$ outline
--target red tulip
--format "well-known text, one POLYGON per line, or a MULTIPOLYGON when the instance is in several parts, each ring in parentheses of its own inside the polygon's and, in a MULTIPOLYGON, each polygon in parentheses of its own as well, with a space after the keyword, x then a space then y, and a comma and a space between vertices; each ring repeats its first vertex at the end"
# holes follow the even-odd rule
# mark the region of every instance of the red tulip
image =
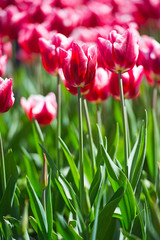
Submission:
POLYGON ((63 48, 66 50, 67 50, 71 47, 72 41, 72 39, 70 38, 65 37, 63 34, 58 33, 53 36, 51 40, 45 40, 44 38, 40 38, 39 41, 39 46, 42 59, 43 67, 44 65, 45 70, 51 74, 57 73, 56 72, 59 66, 59 61, 57 49, 59 47, 63 48))
POLYGON ((12 90, 12 86, 13 80, 11 78, 9 79, 6 78, 4 81, 1 77, 0 79, 0 113, 3 113, 8 111, 13 105, 15 100, 12 90))
POLYGON ((103 68, 98 68, 96 71, 95 77, 93 83, 90 88, 89 92, 85 97, 87 100, 88 101, 96 103, 99 103, 106 100, 109 96, 109 94, 110 96, 108 87, 109 83, 109 79, 111 74, 108 70, 104 70, 103 68))
MULTIPOLYGON (((72 94, 74 95, 78 95, 78 92, 77 87, 73 87, 73 86, 69 84, 69 82, 65 79, 62 69, 58 69, 60 70, 58 71, 61 79, 67 91, 68 91, 72 94)), ((92 81, 91 83, 84 87, 81 87, 81 94, 84 95, 88 94, 90 89, 92 85, 92 81)))
POLYGON ((3 36, 9 36, 9 38, 14 39, 16 39, 21 27, 24 23, 26 18, 26 12, 20 12, 17 7, 13 5, 9 5, 9 6, 2 10, 1 8, 0 11, 0 27, 1 31, 0 34, 3 36))
POLYGON ((5 55, 1 56, 0 57, 0 75, 1 77, 4 76, 5 72, 6 72, 7 60, 7 56, 5 55))
POLYGON ((20 101, 22 107, 25 111, 30 121, 32 121, 32 119, 36 119, 40 125, 47 125, 49 124, 55 119, 56 115, 57 106, 55 94, 51 92, 46 96, 45 97, 41 95, 32 95, 26 100, 23 96, 20 101))
POLYGON ((157 41, 150 37, 146 36, 142 36, 141 38, 140 45, 140 51, 138 61, 139 64, 143 65, 146 77, 147 77, 148 82, 152 85, 156 82, 156 84, 160 84, 160 70, 159 65, 160 67, 160 45, 157 41))
POLYGON ((45 22, 46 24, 46 26, 49 31, 56 30, 60 33, 61 33, 68 37, 71 33, 80 23, 80 17, 79 12, 74 9, 70 8, 65 8, 61 9, 57 8, 53 8, 53 12, 50 14, 48 16, 45 22))
POLYGON ((84 87, 93 81, 95 74, 96 67, 97 55, 96 46, 92 45, 92 46, 85 44, 81 46, 76 43, 72 43, 72 49, 67 51, 66 51, 61 48, 59 48, 59 57, 63 64, 62 67, 65 78, 71 86, 76 87, 84 87))
MULTIPOLYGON (((137 97, 139 94, 139 89, 142 79, 144 71, 143 70, 143 66, 139 66, 137 67, 135 66, 134 68, 127 72, 122 74, 123 90, 124 94, 124 98, 130 99, 131 98, 137 97)), ((119 82, 119 78, 118 74, 114 73, 111 73, 110 79, 109 82, 109 90, 112 96, 116 99, 120 100, 119 82)))
POLYGON ((133 68, 136 63, 138 57, 139 51, 139 47, 137 37, 136 30, 127 29, 122 35, 117 33, 115 30, 111 31, 107 40, 102 38, 98 38, 98 46, 103 60, 106 67, 107 68, 111 71, 117 73, 120 71, 123 73, 128 71, 133 68))
POLYGON ((49 39, 49 33, 44 27, 42 24, 37 24, 37 23, 35 24, 28 24, 23 28, 22 29, 19 34, 18 41, 19 45, 28 53, 40 53, 39 45, 38 42, 39 38, 43 37, 47 39, 49 39))

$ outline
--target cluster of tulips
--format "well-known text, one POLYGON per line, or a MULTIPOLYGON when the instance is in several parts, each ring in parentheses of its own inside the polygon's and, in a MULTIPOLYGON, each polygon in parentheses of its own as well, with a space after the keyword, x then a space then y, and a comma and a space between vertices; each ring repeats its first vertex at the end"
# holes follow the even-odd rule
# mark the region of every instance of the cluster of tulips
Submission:
MULTIPOLYGON (((152 106, 153 114, 151 115, 153 139, 155 146, 159 139, 156 135, 157 127, 157 93, 160 82, 160 44, 156 34, 160 29, 160 1, 149 0, 131 1, 99 0, 37 0, 33 2, 29 0, 1 0, 0 5, 0 114, 7 112, 13 105, 15 101, 19 101, 30 122, 34 122, 37 127, 33 127, 35 136, 37 131, 42 138, 40 126, 50 125, 57 117, 57 133, 56 140, 57 148, 56 159, 52 160, 45 148, 41 146, 43 153, 43 165, 42 169, 43 187, 43 208, 29 180, 27 180, 27 189, 31 202, 31 207, 36 220, 31 219, 31 224, 40 239, 63 239, 58 236, 58 230, 65 239, 73 239, 77 240, 88 239, 93 240, 100 239, 105 240, 106 229, 103 233, 100 224, 104 227, 103 220, 109 227, 114 212, 119 203, 120 213, 119 219, 122 219, 123 235, 129 239, 137 239, 132 233, 132 225, 138 215, 141 228, 145 229, 139 208, 134 196, 140 194, 138 189, 146 155, 146 125, 141 127, 138 137, 131 151, 130 146, 130 136, 125 99, 139 98, 142 78, 153 88, 152 106), (109 153, 103 142, 101 132, 102 128, 100 118, 97 119, 98 124, 99 144, 96 150, 94 144, 87 105, 87 101, 97 105, 97 107, 111 96, 120 102, 122 117, 123 141, 123 160, 120 164, 115 156, 117 149, 116 137, 109 153), (76 166, 68 149, 61 137, 61 129, 62 117, 61 91, 62 83, 68 92, 78 97, 79 142, 78 167, 76 166), (31 94, 28 99, 21 95, 19 100, 17 94, 13 95, 14 78, 11 73, 16 64, 23 65, 27 68, 35 67, 40 64, 45 70, 46 77, 49 72, 53 79, 57 78, 57 90, 56 95, 52 90, 44 96, 40 86, 44 84, 40 75, 37 75, 37 88, 38 94, 31 94), (47 207, 51 205, 51 171, 47 171, 47 159, 48 165, 52 170, 55 183, 70 210, 72 205, 68 199, 72 199, 73 205, 76 210, 76 228, 71 220, 70 227, 59 217, 63 227, 56 226, 57 233, 48 228, 53 226, 53 221, 47 207), (91 175, 90 190, 86 189, 84 166, 83 121, 83 106, 87 123, 91 158, 91 175), (61 174, 61 162, 62 149, 68 161, 74 182, 75 192, 61 174), (110 201, 105 205, 100 214, 98 214, 105 184, 109 187, 106 172, 115 193, 110 201), (104 170, 102 161, 98 162, 97 158, 103 157, 107 170, 104 170), (150 33, 152 28, 153 37, 144 34, 145 32, 150 33), (68 198, 67 192, 71 193, 68 198), (106 218, 110 219, 108 223, 106 218)), ((157 181, 159 175, 157 163, 159 156, 155 147, 150 151, 154 156, 154 167, 151 163, 152 156, 147 155, 149 172, 157 190, 159 188, 157 181)), ((0 184, 4 196, 0 202, 0 211, 8 191, 5 169, 2 142, 0 134, 0 163, 2 184, 0 184)), ((155 218, 156 212, 152 207, 154 201, 149 195, 149 191, 142 180, 143 188, 148 200, 148 205, 151 209, 151 217, 156 234, 159 233, 160 220, 155 218)), ((3 232, 4 221, 0 228, 0 233, 5 238, 5 229, 3 232)), ((147 234, 142 231, 142 240, 149 240, 153 238, 145 238, 147 234)), ((66 213, 68 219, 74 217, 75 210, 70 214, 66 213)), ((23 239, 30 239, 28 233, 24 232, 23 239)), ((28 212, 26 203, 24 212, 28 212)), ((160 200, 156 201, 157 209, 160 200)), ((0 221, 4 219, 0 213, 0 221)), ((147 213, 144 218, 149 219, 147 213)), ((38 146, 38 154, 41 153, 38 146)), ((21 216, 24 220, 25 214, 21 216)), ((122 239, 120 235, 117 239, 122 239)))

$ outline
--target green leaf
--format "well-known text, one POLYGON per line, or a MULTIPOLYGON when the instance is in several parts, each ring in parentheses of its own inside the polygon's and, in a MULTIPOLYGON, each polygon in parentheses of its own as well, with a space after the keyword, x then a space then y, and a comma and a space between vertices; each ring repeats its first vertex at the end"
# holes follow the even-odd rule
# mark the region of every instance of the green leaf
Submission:
POLYGON ((70 193, 70 189, 68 185, 67 186, 66 182, 62 176, 57 176, 59 177, 55 178, 55 181, 58 188, 64 201, 70 210, 70 212, 71 210, 74 214, 76 211, 71 201, 72 201, 72 197, 70 193))
MULTIPOLYGON (((147 139, 147 112, 146 115, 145 126, 142 125, 142 127, 138 138, 134 147, 134 155, 132 151, 131 155, 132 153, 131 158, 133 155, 133 160, 131 160, 132 164, 131 166, 130 177, 130 181, 133 188, 133 190, 135 190, 139 182, 142 172, 144 164, 146 151, 147 139)), ((130 159, 129 160, 130 162, 130 159)))
POLYGON ((77 188, 78 190, 79 188, 79 184, 80 178, 79 173, 76 166, 71 153, 70 152, 67 146, 61 138, 59 136, 59 140, 63 151, 65 155, 67 160, 70 167, 71 172, 76 186, 77 188))
POLYGON ((106 205, 100 213, 99 215, 98 222, 97 238, 95 239, 103 240, 107 239, 107 233, 112 217, 113 214, 119 202, 123 196, 124 192, 124 188, 122 187, 120 187, 114 194, 112 198, 106 205))
POLYGON ((115 160, 116 154, 118 148, 119 138, 119 126, 117 122, 116 127, 116 129, 114 133, 111 137, 108 144, 108 152, 110 156, 113 161, 115 160))
POLYGON ((37 172, 37 170, 34 163, 32 158, 30 154, 28 153, 26 149, 22 147, 23 157, 26 173, 33 187, 36 191, 37 194, 40 198, 41 194, 41 190, 39 182, 39 176, 37 172))
POLYGON ((32 227, 37 234, 38 232, 38 225, 36 219, 34 217, 30 216, 29 219, 29 221, 32 227))
POLYGON ((91 206, 92 206, 94 202, 97 195, 97 193, 99 189, 101 181, 101 175, 102 177, 101 169, 99 166, 92 182, 89 190, 89 194, 91 206))
POLYGON ((97 193, 97 202, 95 208, 95 217, 91 233, 90 238, 90 240, 96 240, 97 231, 98 227, 98 220, 100 205, 103 194, 104 189, 105 177, 104 178, 105 174, 105 167, 103 166, 101 166, 102 172, 102 176, 100 185, 99 189, 97 193))
POLYGON ((83 240, 83 238, 77 233, 76 232, 72 226, 72 225, 70 226, 68 225, 62 216, 58 214, 58 216, 57 214, 58 220, 55 222, 57 222, 57 226, 58 232, 62 235, 63 239, 68 240, 83 240))
POLYGON ((54 161, 49 154, 45 148, 40 144, 41 150, 42 148, 43 153, 45 153, 49 164, 52 170, 52 172, 55 178, 56 177, 57 177, 59 173, 57 168, 54 162, 54 161))
POLYGON ((84 157, 83 161, 84 173, 86 176, 89 183, 90 185, 92 181, 92 165, 91 160, 85 148, 83 152, 84 154, 83 159, 84 157))
POLYGON ((49 174, 48 183, 48 185, 46 189, 46 211, 48 226, 48 240, 51 240, 52 233, 53 223, 53 214, 52 210, 53 212, 52 205, 51 190, 51 174, 49 174))
POLYGON ((125 237, 129 240, 142 240, 140 238, 130 233, 129 233, 123 229, 122 228, 122 232, 124 236, 125 237))
POLYGON ((43 207, 35 191, 28 178, 27 176, 27 189, 29 196, 31 204, 31 208, 33 213, 35 217, 40 230, 42 233, 45 238, 47 236, 48 228, 47 222, 46 215, 44 211, 43 207))
POLYGON ((124 224, 126 229, 129 229, 131 225, 132 220, 135 218, 136 209, 136 205, 134 195, 133 190, 127 178, 121 169, 114 164, 109 155, 106 151, 102 145, 102 155, 104 159, 105 162, 108 175, 110 181, 114 191, 117 191, 121 186, 124 187, 125 185, 125 190, 124 195, 119 204, 121 212, 123 219, 124 224))
POLYGON ((145 181, 142 181, 142 184, 144 191, 147 201, 148 205, 151 215, 152 223, 155 229, 160 236, 160 210, 156 202, 153 200, 152 199, 146 186, 145 181))
POLYGON ((14 198, 14 195, 16 187, 18 176, 18 175, 16 172, 15 175, 13 175, 9 178, 6 189, 0 202, 0 220, 4 219, 3 218, 3 216, 5 216, 10 213, 12 206, 14 198))
POLYGON ((148 130, 148 134, 147 139, 148 139, 147 150, 147 157, 148 169, 151 177, 154 182, 156 182, 157 178, 157 164, 159 157, 159 129, 155 112, 153 109, 152 112, 149 112, 148 130))

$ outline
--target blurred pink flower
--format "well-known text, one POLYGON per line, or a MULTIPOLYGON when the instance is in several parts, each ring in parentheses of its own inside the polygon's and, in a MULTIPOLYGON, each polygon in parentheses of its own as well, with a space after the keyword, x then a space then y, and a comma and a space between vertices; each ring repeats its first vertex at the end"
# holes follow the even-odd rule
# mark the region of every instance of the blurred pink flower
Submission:
POLYGON ((160 45, 158 42, 151 37, 145 35, 141 37, 140 42, 140 49, 138 61, 138 64, 143 65, 146 77, 147 77, 148 82, 152 85, 153 85, 155 81, 156 84, 160 84, 160 45))
POLYGON ((7 77, 4 81, 1 77, 0 79, 0 113, 3 113, 8 111, 13 105, 15 100, 14 95, 12 91, 12 89, 13 79, 7 79, 7 77))
POLYGON ((99 103, 106 100, 109 96, 110 95, 108 86, 109 84, 109 80, 111 73, 107 70, 102 69, 104 68, 97 68, 95 76, 93 83, 90 88, 89 91, 89 92, 85 97, 87 100, 88 101, 95 103, 99 103))
MULTIPOLYGON (((131 98, 137 97, 139 94, 139 88, 142 80, 143 74, 144 73, 143 66, 139 66, 137 67, 135 66, 134 68, 129 71, 122 74, 123 90, 124 94, 124 98, 130 99, 131 98)), ((111 73, 111 74, 109 82, 109 90, 112 96, 116 99, 120 100, 119 82, 119 78, 118 74, 114 73, 111 73)))
POLYGON ((32 119, 36 119, 39 124, 42 125, 47 125, 51 123, 56 117, 57 109, 56 95, 52 92, 45 96, 45 97, 41 95, 31 95, 28 99, 28 100, 23 97, 21 98, 20 102, 22 107, 25 111, 30 121, 32 121, 32 119))
POLYGON ((19 45, 28 53, 36 53, 36 54, 40 53, 39 45, 38 42, 39 38, 44 37, 42 38, 49 39, 50 35, 48 31, 46 29, 42 24, 38 24, 38 23, 33 24, 29 23, 31 24, 26 24, 21 30, 19 33, 18 40, 19 45))
POLYGON ((45 70, 51 74, 56 74, 59 66, 60 65, 57 48, 60 47, 66 50, 67 50, 71 47, 72 41, 72 39, 70 38, 65 37, 63 34, 57 33, 59 34, 54 34, 50 41, 43 38, 40 38, 39 41, 39 45, 42 61, 45 70))

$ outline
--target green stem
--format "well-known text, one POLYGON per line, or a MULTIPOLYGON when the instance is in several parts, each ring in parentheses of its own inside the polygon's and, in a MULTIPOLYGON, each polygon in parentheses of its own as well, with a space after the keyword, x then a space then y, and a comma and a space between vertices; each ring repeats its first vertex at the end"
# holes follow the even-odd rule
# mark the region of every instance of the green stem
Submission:
POLYGON ((127 135, 128 137, 127 130, 126 116, 125 109, 125 104, 123 92, 123 85, 121 75, 121 71, 119 71, 119 80, 120 96, 121 109, 122 115, 123 126, 123 130, 124 146, 124 157, 125 173, 128 178, 128 167, 127 163, 128 157, 128 146, 127 135))
POLYGON ((6 188, 6 179, 5 166, 4 155, 3 150, 3 146, 2 142, 1 133, 0 134, 0 157, 1 171, 2 182, 2 186, 3 194, 6 188))
POLYGON ((78 87, 78 109, 79 125, 79 153, 80 169, 80 208, 83 213, 83 205, 84 189, 84 180, 83 163, 83 132, 82 115, 82 104, 81 89, 82 88, 78 87))
POLYGON ((157 98, 157 88, 156 81, 154 81, 154 83, 152 95, 152 109, 154 109, 156 113, 156 108, 157 98))
POLYGON ((60 166, 60 154, 61 148, 60 143, 58 139, 60 136, 61 138, 61 84, 59 74, 57 74, 57 106, 58 104, 57 109, 57 166, 59 170, 60 166))
POLYGON ((97 110, 97 122, 101 130, 101 118, 100 105, 99 103, 96 104, 97 110))
POLYGON ((92 174, 94 178, 94 172, 95 162, 94 147, 93 139, 92 135, 91 126, 90 122, 88 109, 86 99, 83 98, 83 102, 85 115, 87 125, 89 138, 90 148, 91 152, 91 156, 92 162, 91 160, 92 164, 92 174))

